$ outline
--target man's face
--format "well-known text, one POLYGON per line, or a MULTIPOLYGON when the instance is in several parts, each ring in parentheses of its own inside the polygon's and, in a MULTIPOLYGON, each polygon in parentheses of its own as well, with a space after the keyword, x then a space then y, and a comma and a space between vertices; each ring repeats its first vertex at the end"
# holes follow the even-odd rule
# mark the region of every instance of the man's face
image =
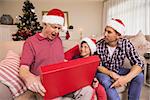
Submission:
POLYGON ((46 24, 44 28, 44 32, 43 33, 44 37, 50 39, 50 40, 54 40, 58 35, 62 28, 62 26, 57 24, 46 24))
POLYGON ((112 28, 108 26, 106 26, 104 34, 105 37, 104 38, 107 44, 108 42, 108 44, 116 41, 117 41, 120 36, 119 37, 119 33, 118 33, 112 28))
POLYGON ((91 51, 87 43, 82 43, 80 49, 80 54, 82 57, 86 57, 90 56, 91 52, 91 51))

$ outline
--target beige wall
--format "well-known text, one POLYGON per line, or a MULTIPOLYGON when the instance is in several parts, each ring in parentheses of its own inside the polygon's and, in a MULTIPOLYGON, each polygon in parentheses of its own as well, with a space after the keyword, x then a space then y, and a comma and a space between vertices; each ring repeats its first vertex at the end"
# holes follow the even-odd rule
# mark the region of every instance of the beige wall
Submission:
MULTIPOLYGON (((78 29, 79 27, 83 29, 83 35, 86 36, 97 35, 101 33, 102 21, 102 10, 103 6, 102 2, 96 0, 94 1, 90 0, 92 1, 85 0, 81 1, 71 0, 63 1, 62 3, 62 0, 40 0, 42 1, 36 0, 30 0, 33 4, 35 7, 35 11, 38 16, 38 20, 41 22, 40 20, 42 19, 42 11, 48 10, 52 8, 59 8, 63 10, 64 11, 68 11, 69 17, 69 24, 74 26, 74 28, 73 32, 70 33, 72 39, 79 39, 79 34, 78 29)), ((22 15, 22 10, 23 2, 25 1, 21 0, 0 0, 0 16, 3 14, 9 14, 14 18, 14 22, 16 21, 15 18, 15 16, 20 15, 22 15)))

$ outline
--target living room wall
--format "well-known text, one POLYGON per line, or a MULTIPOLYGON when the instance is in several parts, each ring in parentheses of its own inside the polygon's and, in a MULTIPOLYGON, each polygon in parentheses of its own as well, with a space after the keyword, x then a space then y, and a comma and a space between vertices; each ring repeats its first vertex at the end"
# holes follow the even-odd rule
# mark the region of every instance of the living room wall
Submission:
MULTIPOLYGON (((30 0, 33 4, 35 7, 35 13, 36 13, 38 17, 38 22, 39 20, 41 24, 42 15, 42 11, 47 11, 52 8, 59 8, 63 10, 63 11, 67 11, 69 15, 69 24, 74 26, 74 30, 70 33, 72 39, 79 39, 79 28, 82 28, 83 32, 83 36, 87 36, 98 35, 102 32, 102 15, 103 3, 97 0, 91 1, 93 0, 84 0, 78 1, 74 0, 68 1, 70 0, 64 0, 63 2, 59 0, 38 0, 30 0)), ((0 0, 0 16, 2 16, 4 14, 10 14, 13 18, 15 23, 16 19, 17 14, 18 15, 22 15, 22 9, 24 0, 0 0)))

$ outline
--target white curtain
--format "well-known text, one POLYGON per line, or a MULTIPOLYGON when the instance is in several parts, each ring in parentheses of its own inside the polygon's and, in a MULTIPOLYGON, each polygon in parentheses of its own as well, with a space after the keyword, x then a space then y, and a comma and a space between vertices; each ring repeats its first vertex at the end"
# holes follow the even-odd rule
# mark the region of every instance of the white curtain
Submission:
POLYGON ((117 18, 121 19, 124 23, 126 27, 126 35, 133 35, 137 34, 140 31, 142 31, 143 34, 150 35, 150 0, 107 0, 104 2, 103 17, 103 30, 105 26, 107 21, 111 19, 112 18, 117 18))

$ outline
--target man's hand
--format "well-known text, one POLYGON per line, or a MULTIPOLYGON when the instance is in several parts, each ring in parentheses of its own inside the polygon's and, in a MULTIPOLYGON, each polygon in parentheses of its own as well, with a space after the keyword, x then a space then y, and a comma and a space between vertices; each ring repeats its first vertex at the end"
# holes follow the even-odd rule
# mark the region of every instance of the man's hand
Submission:
POLYGON ((125 76, 120 76, 111 86, 110 88, 116 87, 120 87, 123 86, 129 82, 128 78, 125 76))
POLYGON ((131 69, 129 73, 128 74, 124 76, 120 76, 111 86, 111 88, 114 87, 118 87, 122 86, 126 84, 139 74, 142 70, 142 68, 140 66, 136 65, 134 65, 131 69))
POLYGON ((28 89, 34 92, 38 92, 39 93, 43 96, 44 96, 46 91, 42 84, 39 76, 31 75, 28 77, 29 78, 25 80, 25 83, 28 89))
POLYGON ((20 73, 20 76, 24 81, 28 89, 34 92, 40 93, 43 97, 44 96, 46 91, 41 82, 40 77, 33 74, 29 71, 29 66, 23 65, 20 67, 19 75, 20 73))
POLYGON ((112 71, 111 71, 109 75, 110 75, 110 78, 111 76, 114 80, 118 80, 120 77, 120 75, 112 71))
POLYGON ((64 62, 68 62, 68 60, 64 59, 64 62))

